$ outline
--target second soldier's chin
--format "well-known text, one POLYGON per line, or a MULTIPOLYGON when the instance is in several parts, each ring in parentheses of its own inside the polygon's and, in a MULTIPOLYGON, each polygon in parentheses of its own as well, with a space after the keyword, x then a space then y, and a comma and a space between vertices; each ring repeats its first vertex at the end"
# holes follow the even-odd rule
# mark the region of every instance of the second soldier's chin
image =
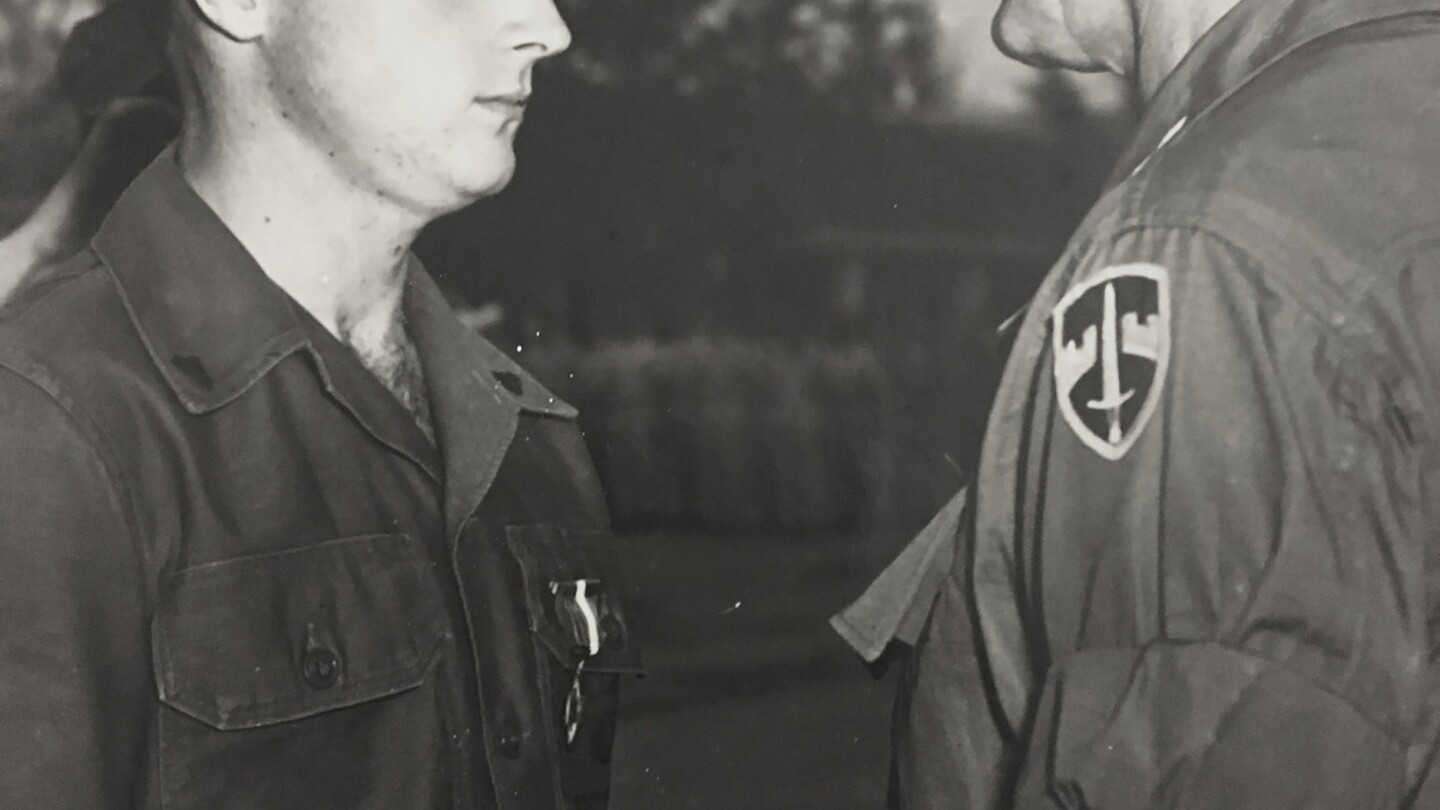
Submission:
POLYGON ((503 190, 512 181, 515 171, 515 161, 512 154, 507 159, 496 161, 468 175, 463 183, 458 184, 466 198, 465 203, 496 194, 503 190))

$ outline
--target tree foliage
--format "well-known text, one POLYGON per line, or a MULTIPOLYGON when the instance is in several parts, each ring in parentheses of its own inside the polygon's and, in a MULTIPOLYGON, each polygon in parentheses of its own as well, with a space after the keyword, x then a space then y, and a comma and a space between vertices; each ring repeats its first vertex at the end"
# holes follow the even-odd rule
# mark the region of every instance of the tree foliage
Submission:
POLYGON ((101 4, 93 0, 0 0, 0 123, 10 119, 33 99, 52 78, 56 57, 70 29, 77 20, 93 12, 101 4))
POLYGON ((935 66, 933 9, 927 0, 561 0, 562 11, 575 33, 574 44, 561 65, 583 81, 597 87, 641 89, 685 97, 745 99, 793 104, 814 102, 849 111, 886 116, 919 114, 938 99, 944 85, 935 66))

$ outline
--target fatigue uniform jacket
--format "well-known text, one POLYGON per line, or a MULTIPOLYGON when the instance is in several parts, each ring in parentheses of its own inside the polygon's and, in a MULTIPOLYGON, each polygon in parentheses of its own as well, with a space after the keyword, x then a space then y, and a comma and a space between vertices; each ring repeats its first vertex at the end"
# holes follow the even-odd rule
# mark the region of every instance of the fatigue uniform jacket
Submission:
POLYGON ((1440 481, 1436 470, 1440 402, 1440 5, 1434 0, 1243 0, 1188 55, 1160 89, 1115 177, 1021 318, 984 439, 976 480, 835 625, 869 657, 896 638, 915 643, 897 711, 895 803, 906 808, 1093 808, 1111 810, 1440 808, 1440 774, 1435 774, 1440 624, 1440 481))
POLYGON ((416 263, 403 302, 430 388, 439 449, 357 359, 275 286, 185 182, 167 151, 128 188, 84 255, 28 293, 0 329, 0 794, 0 805, 19 808, 487 808, 517 810, 605 805, 618 675, 638 664, 600 492, 571 409, 460 325, 416 263), (566 702, 582 660, 584 673, 574 741, 567 740, 566 702))

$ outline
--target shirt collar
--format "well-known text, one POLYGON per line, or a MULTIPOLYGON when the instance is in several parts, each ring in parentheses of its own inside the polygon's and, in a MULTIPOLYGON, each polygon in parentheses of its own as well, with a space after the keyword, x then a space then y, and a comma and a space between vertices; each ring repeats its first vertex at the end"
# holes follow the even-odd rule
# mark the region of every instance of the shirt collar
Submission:
POLYGON ((569 419, 577 417, 576 409, 552 393, 521 367, 492 344, 458 321, 435 282, 412 254, 408 272, 409 284, 405 301, 412 339, 425 363, 427 380, 435 400, 446 381, 457 375, 472 374, 487 397, 527 413, 569 419))
POLYGON ((454 538, 485 497, 499 474, 500 460, 506 456, 523 412, 569 419, 576 417, 575 410, 546 390, 498 350, 458 320, 428 274, 421 272, 412 256, 406 300, 407 320, 425 371, 438 443, 442 450, 444 468, 446 536, 454 538))
POLYGON ((1155 151, 1180 122, 1192 122, 1271 65, 1305 45, 1330 34, 1370 22, 1409 15, 1440 14, 1440 0, 1243 0, 1206 33, 1162 84, 1149 105, 1135 136, 1111 175, 1107 188, 1125 179, 1155 151))
POLYGON ((157 368, 189 412, 209 412, 238 397, 280 360, 309 343, 288 295, 271 281, 227 227, 182 177, 171 147, 163 151, 125 190, 92 240, 92 247, 117 280, 126 308, 157 368))
MULTIPOLYGON (((183 178, 171 147, 163 151, 125 190, 91 242, 94 250, 115 277, 129 315, 155 365, 188 411, 198 414, 213 411, 240 396, 283 358, 299 349, 315 349, 294 301, 266 275, 240 242, 183 178)), ((438 375, 473 374, 499 406, 525 412, 567 418, 575 418, 576 410, 549 392, 514 362, 459 322, 414 255, 409 257, 408 315, 421 356, 435 357, 438 375)))

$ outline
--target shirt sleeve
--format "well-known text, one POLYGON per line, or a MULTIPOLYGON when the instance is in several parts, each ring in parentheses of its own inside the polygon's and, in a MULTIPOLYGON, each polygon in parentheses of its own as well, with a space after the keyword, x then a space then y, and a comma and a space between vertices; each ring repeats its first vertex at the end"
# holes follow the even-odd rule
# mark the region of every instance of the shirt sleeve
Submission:
POLYGON ((144 785, 147 698, 153 693, 143 599, 136 554, 118 496, 98 453, 59 405, 41 389, 7 369, 0 369, 0 540, 0 744, 0 804, 9 807, 119 808, 133 806, 144 785))
POLYGON ((856 601, 830 621, 835 630, 867 661, 877 661, 892 644, 906 645, 894 714, 890 807, 908 810, 999 807, 994 802, 1001 797, 1007 749, 982 685, 986 674, 976 646, 970 592, 965 582, 964 563, 969 547, 970 490, 964 489, 954 496, 856 601))
POLYGON ((913 646, 953 564, 962 517, 966 513, 969 496, 968 489, 962 489, 945 505, 855 602, 829 620, 832 627, 866 662, 875 662, 895 640, 913 646))
MULTIPOLYGON (((1105 439, 1060 407, 1071 393, 1056 382, 1048 397, 1056 406, 1039 452, 1043 506, 1036 518, 1045 607, 1027 603, 1028 637, 1001 643, 1049 645, 1053 654, 1035 670, 1015 803, 1018 807, 1123 810, 1230 810, 1402 808, 1407 788, 1406 754, 1428 681, 1423 536, 1415 519, 1415 464, 1420 440, 1404 410, 1405 374, 1379 345, 1355 304, 1324 305, 1323 270, 1286 268, 1199 230, 1159 228, 1128 233, 1109 250, 1097 276, 1119 278, 1138 265, 1168 277, 1171 314, 1153 323, 1169 335, 1155 380, 1154 409, 1127 452, 1104 457, 1105 439)), ((1116 294, 1105 289, 1105 310, 1116 310, 1116 294)), ((1074 411, 1095 395, 1078 393, 1074 411)))
POLYGON ((1009 777, 1014 758, 1009 739, 987 696, 985 682, 990 675, 977 647, 972 596, 962 573, 952 570, 945 573, 913 653, 906 657, 898 691, 894 722, 890 803, 895 810, 1000 810, 1008 793, 1009 777))

